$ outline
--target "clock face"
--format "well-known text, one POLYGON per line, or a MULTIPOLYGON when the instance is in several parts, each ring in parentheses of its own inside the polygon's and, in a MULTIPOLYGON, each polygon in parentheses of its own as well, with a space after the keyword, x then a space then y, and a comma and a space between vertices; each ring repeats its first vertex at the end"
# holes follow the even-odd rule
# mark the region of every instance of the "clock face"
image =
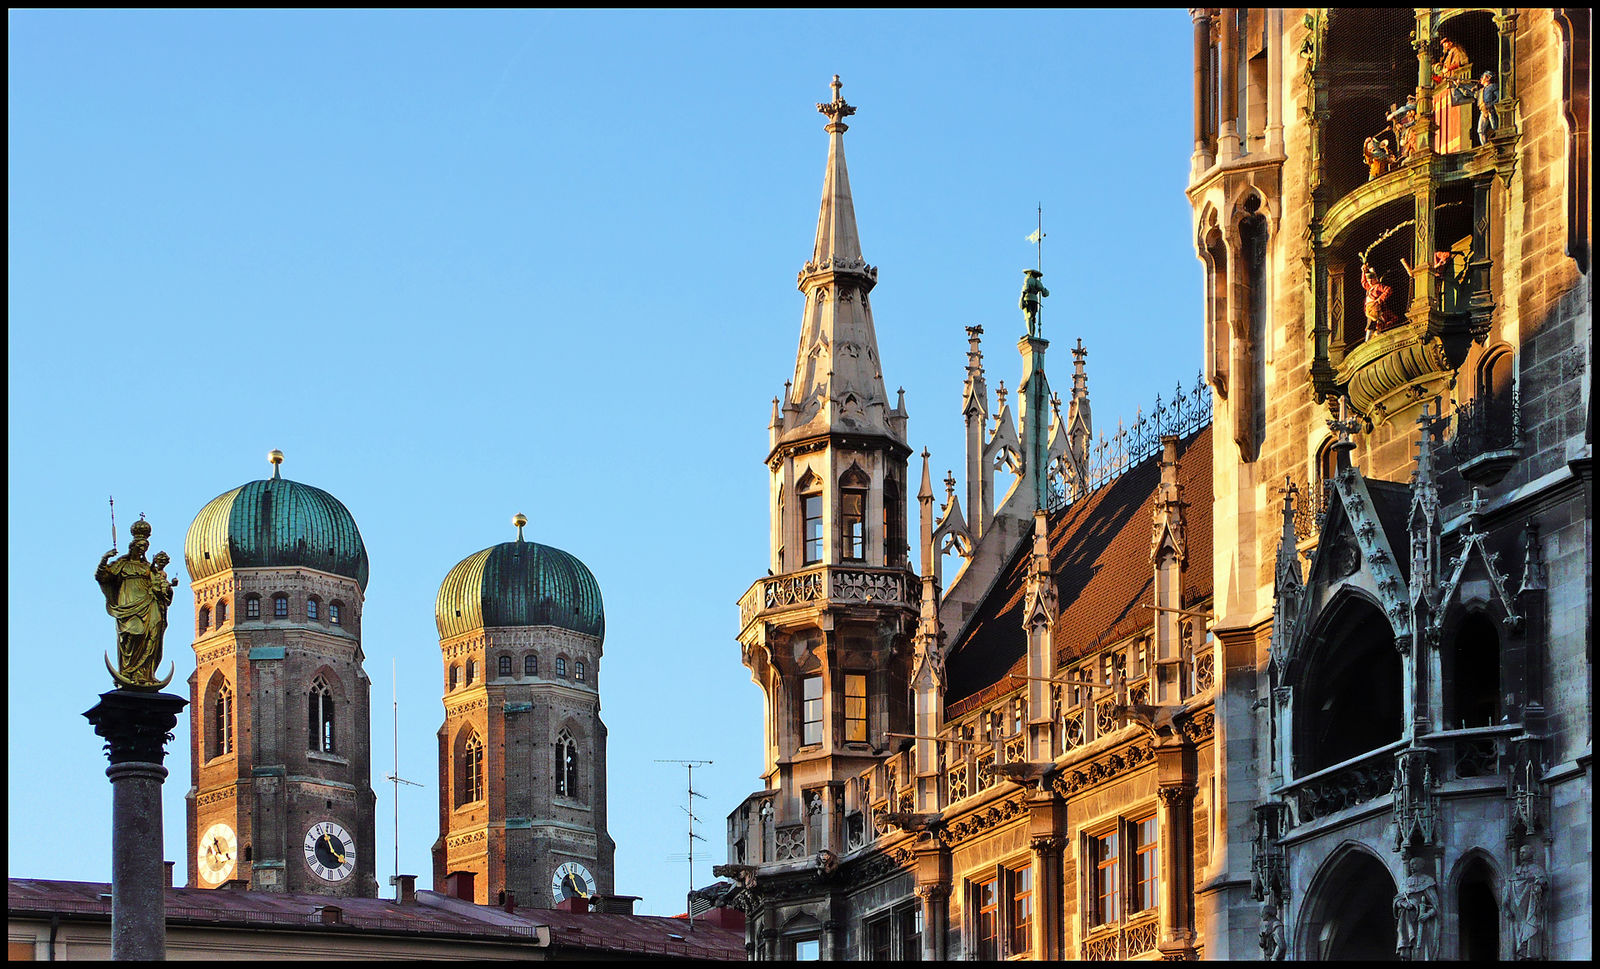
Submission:
POLYGON ((207 885, 218 885, 230 878, 236 869, 237 839, 234 830, 226 822, 217 822, 206 829, 200 837, 197 849, 197 866, 200 877, 207 885))
POLYGON ((552 878, 552 893, 555 901, 576 897, 589 897, 595 894, 597 887, 594 878, 581 863, 568 861, 555 868, 552 878))
POLYGON ((307 865, 319 878, 331 882, 341 882, 350 876, 354 869, 356 861, 356 851, 353 839, 341 825, 332 821, 322 821, 313 825, 306 834, 303 846, 307 865))

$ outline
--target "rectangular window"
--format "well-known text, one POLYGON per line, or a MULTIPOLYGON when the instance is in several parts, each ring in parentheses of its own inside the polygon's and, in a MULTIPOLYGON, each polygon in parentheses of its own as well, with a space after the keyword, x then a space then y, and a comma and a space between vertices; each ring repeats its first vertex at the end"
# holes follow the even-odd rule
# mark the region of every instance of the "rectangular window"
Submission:
POLYGON ((998 923, 999 905, 998 878, 993 877, 973 885, 973 900, 976 913, 974 951, 976 958, 990 961, 998 959, 998 923))
POLYGON ((818 676, 808 676, 803 679, 803 726, 802 741, 803 745, 813 745, 822 743, 822 678, 818 676))
POLYGON ((1129 825, 1135 861, 1134 868, 1134 883, 1129 908, 1130 914, 1158 908, 1159 903, 1159 882, 1157 864, 1157 823, 1156 816, 1152 815, 1129 825))
POLYGON ((899 958, 904 961, 916 961, 922 959, 922 910, 920 902, 900 909, 895 914, 900 944, 899 958))
POLYGON ((1118 832, 1114 829, 1104 834, 1090 837, 1090 858, 1092 869, 1091 925, 1104 925, 1118 921, 1120 917, 1118 867, 1119 863, 1118 842, 1118 832))
POLYGON ((841 546, 843 557, 852 560, 864 560, 865 538, 865 493, 856 491, 843 491, 841 498, 841 546))
POLYGON ((902 564, 905 558, 906 540, 903 531, 902 495, 897 480, 891 476, 885 481, 883 519, 885 550, 884 562, 887 567, 894 567, 902 564))
POLYGON ((498 659, 498 675, 504 676, 508 676, 512 674, 512 660, 510 656, 506 655, 501 655, 498 659))
POLYGON ((864 925, 865 949, 864 958, 874 961, 888 961, 892 959, 891 948, 890 918, 886 915, 867 921, 864 925))
POLYGON ((260 598, 252 596, 246 600, 246 618, 260 618, 260 598))
POLYGON ((823 499, 820 494, 802 496, 803 514, 803 539, 804 561, 807 565, 822 561, 823 556, 823 542, 822 525, 823 499))
POLYGON ((525 656, 524 665, 524 669, 525 675, 538 675, 538 658, 536 654, 529 654, 525 656))
POLYGON ((1010 871, 1011 902, 1009 915, 1010 929, 1010 955, 1022 955, 1031 951, 1031 931, 1033 912, 1031 866, 1010 871))
POLYGON ((845 674, 845 742, 865 743, 867 739, 867 712, 866 675, 845 674))
POLYGON ((274 598, 274 613, 275 617, 282 618, 288 616, 288 600, 286 596, 279 596, 274 598))
POLYGON ((814 938, 809 939, 797 939, 792 942, 793 961, 820 961, 820 941, 814 938))

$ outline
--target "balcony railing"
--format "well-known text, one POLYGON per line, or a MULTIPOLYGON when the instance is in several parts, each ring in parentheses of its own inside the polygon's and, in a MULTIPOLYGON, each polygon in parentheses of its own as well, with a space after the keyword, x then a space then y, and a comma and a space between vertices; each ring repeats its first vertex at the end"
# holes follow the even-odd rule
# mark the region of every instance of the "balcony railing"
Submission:
POLYGON ((1159 925, 1155 911, 1139 915, 1125 923, 1097 928, 1082 943, 1082 960, 1087 961, 1112 961, 1132 958, 1156 950, 1159 938, 1159 925))
POLYGON ((1400 740, 1290 782, 1274 793, 1283 796, 1291 805, 1291 826, 1303 825, 1315 820, 1387 795, 1393 790, 1395 767, 1393 753, 1406 745, 1406 741, 1400 740))
POLYGON ((742 629, 759 616, 822 602, 845 603, 879 603, 917 608, 920 603, 921 586, 910 571, 900 568, 895 569, 833 566, 814 566, 803 571, 760 579, 751 586, 739 601, 742 629))

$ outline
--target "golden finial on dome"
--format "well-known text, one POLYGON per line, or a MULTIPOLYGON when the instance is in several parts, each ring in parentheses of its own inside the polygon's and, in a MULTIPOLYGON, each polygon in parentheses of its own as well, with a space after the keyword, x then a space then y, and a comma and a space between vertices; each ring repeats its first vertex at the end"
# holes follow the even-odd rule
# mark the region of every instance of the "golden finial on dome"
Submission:
POLYGON ((270 463, 274 466, 273 477, 276 478, 280 477, 279 471, 279 467, 283 462, 284 458, 283 451, 276 449, 269 451, 268 458, 270 463))
POLYGON ((520 512, 513 516, 512 522, 518 529, 517 542, 523 542, 523 528, 526 524, 528 520, 526 516, 520 512))

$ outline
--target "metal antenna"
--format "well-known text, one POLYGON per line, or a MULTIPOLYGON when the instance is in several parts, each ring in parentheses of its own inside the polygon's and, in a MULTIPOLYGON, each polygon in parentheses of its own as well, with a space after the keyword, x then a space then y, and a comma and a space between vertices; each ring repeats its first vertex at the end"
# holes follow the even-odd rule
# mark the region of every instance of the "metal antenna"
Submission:
POLYGON ((397 675, 396 661, 392 657, 392 693, 394 717, 394 772, 384 778, 392 783, 394 788, 394 849, 395 859, 394 870, 390 879, 390 886, 397 886, 399 873, 398 806, 398 786, 403 783, 412 786, 422 787, 422 784, 401 778, 398 774, 398 720, 397 675))
MULTIPOLYGON (((698 819, 693 810, 693 800, 697 797, 704 799, 704 795, 695 791, 692 782, 693 769, 697 766, 711 765, 713 760, 656 759, 656 762, 682 764, 688 770, 687 805, 684 809, 689 819, 688 835, 689 891, 691 895, 694 890, 693 846, 695 840, 705 841, 703 837, 695 833, 694 826, 698 819)), ((686 906, 689 932, 693 931, 694 920, 693 915, 692 899, 686 896, 686 906)))

